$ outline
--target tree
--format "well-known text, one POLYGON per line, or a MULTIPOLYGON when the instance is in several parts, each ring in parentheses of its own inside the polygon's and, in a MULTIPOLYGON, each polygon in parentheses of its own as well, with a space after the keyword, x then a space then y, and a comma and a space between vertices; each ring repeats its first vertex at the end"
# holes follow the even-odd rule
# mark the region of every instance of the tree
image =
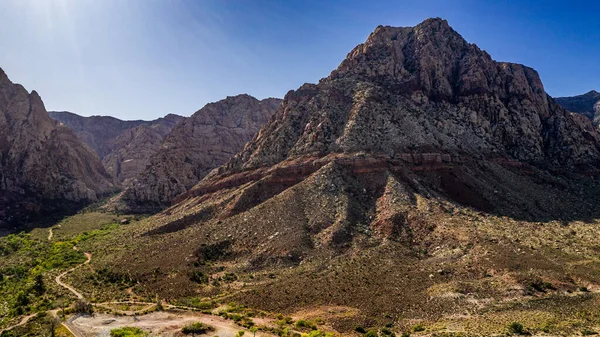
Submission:
POLYGON ((80 299, 75 304, 75 311, 78 313, 82 314, 86 314, 93 315, 93 306, 89 303, 85 301, 80 299))
POLYGON ((55 337, 56 335, 56 327, 57 327, 59 323, 56 318, 52 317, 50 319, 50 335, 51 337, 55 337))
POLYGON ((250 330, 253 334, 253 337, 256 337, 256 333, 258 330, 258 328, 254 326, 250 328, 250 330))

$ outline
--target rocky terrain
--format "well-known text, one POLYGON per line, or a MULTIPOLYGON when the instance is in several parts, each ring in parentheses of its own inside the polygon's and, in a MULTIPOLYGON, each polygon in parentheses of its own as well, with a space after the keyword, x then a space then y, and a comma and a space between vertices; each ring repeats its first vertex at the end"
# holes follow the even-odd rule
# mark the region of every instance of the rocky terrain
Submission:
POLYGON ((600 93, 594 90, 593 90, 585 94, 571 97, 562 97, 556 98, 556 102, 566 109, 570 111, 578 113, 583 115, 592 120, 595 127, 597 128, 600 124, 600 93))
POLYGON ((178 122, 184 119, 184 117, 172 114, 152 121, 137 120, 133 121, 125 121, 109 116, 97 116, 85 117, 69 112, 50 112, 51 117, 72 129, 78 137, 98 154, 108 172, 115 177, 117 181, 126 185, 145 168, 151 155, 155 153, 160 146, 162 140, 178 122))
POLYGON ((48 114, 38 93, 34 91, 30 93, 21 85, 12 83, 4 72, 0 69, 0 226, 4 226, 15 220, 22 221, 40 214, 53 212, 95 201, 101 196, 115 190, 111 179, 94 153, 77 139, 70 129, 53 121, 48 114))
MULTIPOLYGON (((118 216, 105 210, 80 213, 44 229, 36 228, 29 234, 0 239, 0 262, 0 290, 9 300, 0 309, 9 314, 18 334, 23 316, 41 326, 42 315, 24 316, 64 293, 64 289, 39 290, 36 272, 44 267, 75 295, 94 301, 94 309, 113 312, 96 320, 72 316, 71 322, 89 330, 108 332, 108 326, 135 325, 154 331, 177 317, 168 313, 146 314, 150 308, 196 310, 279 336, 300 334, 323 337, 327 331, 346 336, 591 336, 600 332, 600 206, 597 201, 600 190, 600 136, 589 117, 565 109, 547 95, 536 71, 523 65, 495 61, 486 52, 465 41, 444 19, 429 19, 414 27, 377 27, 365 42, 353 49, 329 77, 289 92, 282 101, 271 99, 259 101, 245 94, 209 104, 171 130, 138 178, 107 206, 118 211, 160 212, 150 217, 118 216), (132 320, 116 316, 125 313, 139 317, 132 320), (26 262, 30 269, 17 268, 26 262)), ((118 137, 122 145, 149 136, 136 127, 118 137)), ((179 329, 180 319, 168 329, 179 329)))
POLYGON ((207 105, 180 123, 165 137, 160 146, 160 150, 150 158, 148 166, 131 185, 111 204, 116 210, 134 212, 154 212, 170 205, 173 198, 192 187, 213 169, 223 164, 242 148, 261 126, 267 122, 279 105, 282 100, 271 98, 260 101, 248 95, 238 95, 207 105))
MULTIPOLYGON (((595 235, 600 209, 596 201, 600 188, 597 169, 600 158, 600 137, 589 120, 568 112, 547 95, 536 71, 523 65, 495 61, 484 51, 466 41, 443 20, 431 18, 414 27, 378 27, 365 42, 351 51, 336 70, 317 84, 308 84, 288 93, 274 115, 234 157, 175 199, 174 205, 147 220, 132 236, 120 236, 131 249, 97 262, 121 275, 129 275, 141 284, 139 291, 171 298, 215 296, 261 309, 289 313, 342 307, 340 316, 331 315, 329 323, 340 331, 351 332, 357 321, 369 326, 389 324, 403 331, 425 331, 410 327, 420 322, 440 332, 464 320, 485 336, 503 332, 513 317, 528 318, 538 331, 563 331, 551 319, 560 315, 590 310, 598 298, 577 289, 599 289, 600 268, 595 235), (236 281, 223 281, 233 272, 236 281)), ((182 155, 171 165, 181 165, 187 156, 182 155)))

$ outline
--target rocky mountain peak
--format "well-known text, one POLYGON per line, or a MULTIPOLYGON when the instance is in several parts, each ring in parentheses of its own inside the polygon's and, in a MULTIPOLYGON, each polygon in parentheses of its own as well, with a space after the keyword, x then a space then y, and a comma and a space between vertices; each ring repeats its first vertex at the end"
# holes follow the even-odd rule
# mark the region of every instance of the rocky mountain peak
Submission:
POLYGON ((533 163, 544 163, 550 165, 576 165, 597 162, 600 157, 600 136, 584 127, 551 99, 546 93, 538 73, 534 69, 518 64, 494 61, 488 53, 467 42, 442 19, 429 19, 414 27, 378 27, 365 42, 354 48, 335 71, 315 85, 307 84, 287 94, 274 117, 239 154, 218 171, 225 175, 235 172, 269 166, 307 156, 321 157, 333 154, 369 153, 394 158, 426 152, 483 158, 502 157, 533 163))

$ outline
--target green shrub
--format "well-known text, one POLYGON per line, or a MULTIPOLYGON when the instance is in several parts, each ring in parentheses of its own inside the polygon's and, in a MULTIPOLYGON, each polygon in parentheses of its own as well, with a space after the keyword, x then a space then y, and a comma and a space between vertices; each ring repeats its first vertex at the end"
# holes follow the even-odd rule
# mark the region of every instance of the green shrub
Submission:
POLYGON ((378 337, 378 334, 376 330, 373 329, 368 331, 364 334, 364 337, 378 337))
POLYGON ((424 331, 426 330, 424 326, 421 324, 417 324, 412 327, 412 331, 415 332, 419 332, 424 331))
POLYGON ((184 326, 181 330, 181 332, 185 334, 203 334, 209 331, 214 331, 214 327, 211 326, 201 322, 197 322, 184 326))
POLYGON ((148 333, 138 328, 134 327, 122 327, 124 328, 113 329, 110 333, 110 337, 144 337, 148 335, 148 333))
POLYGON ((589 330, 585 329, 587 330, 582 330, 581 332, 582 336, 588 336, 595 335, 599 334, 597 332, 592 330, 589 330))
POLYGON ((195 271, 191 271, 189 275, 190 280, 196 283, 201 284, 205 284, 209 282, 209 278, 208 275, 205 274, 201 271, 197 270, 195 271))
POLYGON ((512 322, 509 326, 509 331, 510 333, 519 334, 523 334, 525 331, 524 327, 521 323, 517 322, 512 322))
POLYGON ((303 328, 307 328, 309 329, 316 330, 316 328, 315 324, 310 321, 301 319, 300 319, 295 323, 296 327, 300 329, 303 328))

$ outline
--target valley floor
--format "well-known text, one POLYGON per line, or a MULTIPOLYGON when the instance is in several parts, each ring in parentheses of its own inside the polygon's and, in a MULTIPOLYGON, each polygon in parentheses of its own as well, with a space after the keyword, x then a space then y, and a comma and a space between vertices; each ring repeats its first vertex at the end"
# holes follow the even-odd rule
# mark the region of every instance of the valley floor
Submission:
MULTIPOLYGON (((128 326, 140 328, 154 336, 181 336, 180 329, 191 322, 204 322, 215 327, 214 336, 235 337, 241 329, 251 336, 250 327, 258 327, 257 336, 306 334, 317 337, 327 334, 361 336, 364 331, 377 330, 380 336, 476 336, 529 334, 536 336, 570 336, 593 335, 600 331, 600 266, 598 254, 600 227, 597 221, 535 224, 497 218, 457 208, 452 215, 455 226, 451 232, 441 233, 454 247, 439 245, 425 256, 419 252, 408 253, 398 244, 392 242, 328 259, 326 264, 308 261, 292 268, 288 266, 246 271, 233 262, 214 263, 206 275, 212 283, 183 282, 177 269, 156 274, 168 285, 149 279, 130 278, 123 272, 125 265, 110 265, 121 261, 122 254, 136 254, 147 244, 140 234, 156 228, 154 220, 128 217, 130 224, 120 225, 121 215, 92 212, 69 217, 49 228, 36 228, 25 234, 0 237, 0 292, 0 327, 12 329, 0 333, 2 337, 44 335, 53 317, 60 317, 60 307, 71 308, 77 299, 86 298, 94 305, 95 316, 76 315, 68 308, 65 326, 76 336, 108 336, 112 329, 128 326), (468 236, 486 240, 467 247, 455 238, 470 231, 479 232, 468 236), (534 236, 525 234, 535 228, 539 229, 534 236), (458 227, 459 219, 470 219, 458 227), (157 311, 159 304, 166 311, 157 311), (501 240, 500 250, 495 240, 501 240), (480 269, 486 272, 477 276, 480 269)), ((71 336, 59 323, 57 336, 71 336)))

